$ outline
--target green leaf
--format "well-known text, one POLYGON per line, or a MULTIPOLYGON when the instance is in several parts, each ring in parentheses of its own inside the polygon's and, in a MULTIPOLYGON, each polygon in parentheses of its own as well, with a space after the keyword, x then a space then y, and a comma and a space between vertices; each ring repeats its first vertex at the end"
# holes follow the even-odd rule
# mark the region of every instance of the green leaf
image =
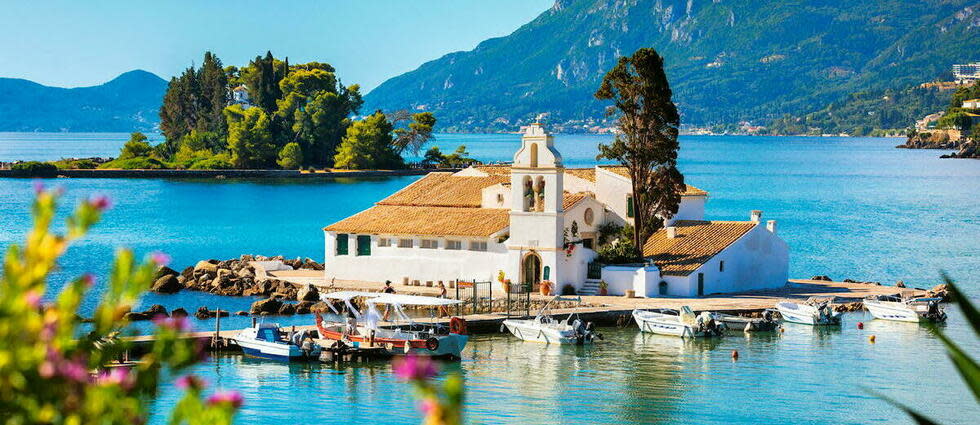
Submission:
POLYGON ((961 292, 948 275, 944 272, 942 272, 942 277, 945 283, 948 287, 951 294, 952 301, 957 303, 969 323, 976 334, 980 336, 980 314, 965 295, 961 292))

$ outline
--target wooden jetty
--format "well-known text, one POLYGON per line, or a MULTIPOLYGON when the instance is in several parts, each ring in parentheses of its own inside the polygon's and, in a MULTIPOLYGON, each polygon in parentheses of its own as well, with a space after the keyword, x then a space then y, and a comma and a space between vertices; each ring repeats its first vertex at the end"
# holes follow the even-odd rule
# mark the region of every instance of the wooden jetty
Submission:
MULTIPOLYGON (((793 279, 783 288, 736 293, 711 295, 695 298, 678 297, 654 298, 633 298, 606 296, 583 296, 583 303, 593 306, 568 309, 558 309, 551 311, 554 317, 562 319, 571 314, 578 314, 583 321, 592 323, 597 326, 624 326, 628 323, 632 310, 636 308, 677 308, 688 306, 695 311, 711 311, 739 315, 744 315, 772 308, 781 300, 804 300, 810 297, 835 297, 839 303, 858 302, 867 297, 877 295, 892 295, 911 290, 924 295, 924 290, 870 284, 793 279)), ((335 346, 332 340, 316 340, 325 349, 321 360, 332 362, 358 362, 385 357, 383 348, 370 346, 346 347, 335 346)), ((186 333, 185 338, 201 341, 213 350, 240 350, 231 340, 241 329, 221 330, 221 320, 216 318, 216 330, 186 333)), ((502 322, 509 317, 505 313, 463 314, 470 334, 489 334, 501 332, 502 322)), ((153 342, 153 335, 132 337, 135 355, 153 342)), ((417 323, 448 323, 450 317, 438 318, 414 318, 417 323)), ((286 331, 308 331, 317 329, 312 323, 307 326, 291 326, 282 330, 286 331)), ((339 288, 335 286, 330 289, 366 289, 362 286, 339 288)), ((379 326, 394 326, 394 322, 380 322, 379 326)), ((551 298, 535 294, 534 298, 546 300, 551 298)))

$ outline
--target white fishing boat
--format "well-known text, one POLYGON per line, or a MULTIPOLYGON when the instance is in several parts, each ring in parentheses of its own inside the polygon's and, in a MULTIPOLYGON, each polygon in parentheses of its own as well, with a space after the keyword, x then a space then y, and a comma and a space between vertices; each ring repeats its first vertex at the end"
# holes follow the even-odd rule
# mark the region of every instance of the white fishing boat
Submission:
POLYGON ((863 301, 864 307, 877 319, 908 322, 942 322, 946 321, 946 315, 940 303, 942 299, 936 298, 904 298, 896 296, 880 296, 876 298, 867 299, 863 301))
POLYGON ((448 326, 436 323, 417 323, 404 312, 403 306, 420 306, 429 307, 430 312, 435 309, 461 303, 457 300, 432 297, 347 291, 321 295, 322 300, 343 300, 345 308, 343 312, 338 311, 330 303, 330 308, 341 317, 348 317, 343 321, 327 321, 317 312, 316 317, 317 329, 322 339, 338 341, 354 345, 364 345, 384 348, 390 355, 409 354, 437 357, 459 358, 468 340, 465 320, 458 317, 452 317, 448 326), (391 325, 380 326, 382 315, 377 311, 378 305, 386 305, 394 315, 391 325), (351 301, 358 297, 363 298, 368 311, 362 314, 351 301))
POLYGON ((812 299, 805 303, 800 303, 785 301, 777 303, 776 308, 781 315, 783 320, 787 322, 818 326, 832 326, 841 324, 841 313, 834 311, 833 305, 830 300, 818 300, 812 299))
POLYGON ((726 326, 715 319, 712 313, 706 312, 696 315, 688 306, 684 306, 680 311, 672 309, 634 309, 632 315, 642 332, 646 332, 665 335, 676 336, 684 338, 693 338, 711 336, 722 336, 726 326))
POLYGON ((311 337, 304 332, 297 332, 290 335, 282 332, 277 324, 271 323, 253 323, 252 327, 241 330, 232 340, 241 347, 244 353, 251 356, 281 360, 295 360, 318 359, 322 348, 313 341, 311 337))
POLYGON ((773 313, 767 310, 762 313, 761 317, 748 317, 719 313, 712 313, 713 318, 718 322, 724 324, 727 330, 750 332, 767 332, 775 330, 778 323, 773 317, 773 313))
POLYGON ((502 325, 515 336, 525 341, 539 342, 551 344, 584 344, 591 343, 600 336, 592 330, 590 325, 582 322, 576 313, 570 314, 564 320, 558 321, 551 316, 551 307, 558 301, 577 301, 581 304, 581 298, 572 298, 556 296, 544 306, 533 319, 510 319, 504 320, 502 325))

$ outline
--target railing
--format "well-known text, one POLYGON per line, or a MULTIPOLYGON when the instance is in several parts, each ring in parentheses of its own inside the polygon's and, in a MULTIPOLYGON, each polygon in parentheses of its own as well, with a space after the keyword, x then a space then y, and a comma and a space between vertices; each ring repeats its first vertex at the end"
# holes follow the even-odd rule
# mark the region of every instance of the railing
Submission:
POLYGON ((463 315, 465 309, 469 310, 470 314, 491 313, 493 306, 492 282, 486 281, 461 281, 456 282, 456 299, 464 301, 463 304, 457 304, 457 316, 463 315), (464 306, 464 304, 469 304, 469 306, 464 306))

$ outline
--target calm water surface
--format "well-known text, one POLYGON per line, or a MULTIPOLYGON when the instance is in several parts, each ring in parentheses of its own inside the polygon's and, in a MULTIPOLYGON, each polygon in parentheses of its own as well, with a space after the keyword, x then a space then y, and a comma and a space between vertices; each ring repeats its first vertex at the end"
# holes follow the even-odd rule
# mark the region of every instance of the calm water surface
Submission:
MULTIPOLYGON (((822 331, 791 325, 783 336, 732 337, 713 342, 683 343, 675 339, 639 335, 634 329, 606 330, 607 342, 586 348, 550 347, 516 342, 504 336, 478 336, 457 366, 468 382, 468 418, 475 423, 717 423, 750 422, 811 423, 908 423, 907 419, 861 389, 872 388, 915 406, 948 423, 974 423, 980 412, 932 335, 919 326, 873 322, 858 332, 853 324, 868 318, 852 313, 841 331, 822 331), (731 350, 738 349, 742 358, 734 364, 729 358, 731 350), (877 344, 866 342, 869 333, 877 334, 877 344)), ((977 300, 980 289, 980 161, 938 159, 939 151, 894 150, 896 139, 845 138, 683 137, 680 163, 688 183, 712 192, 705 212, 709 218, 747 220, 750 209, 764 209, 764 218, 779 220, 779 232, 791 246, 791 277, 807 277, 818 274, 891 283, 900 279, 914 286, 934 286, 939 269, 947 270, 977 300)), ((227 258, 246 253, 322 258, 321 227, 361 210, 419 177, 364 180, 310 181, 61 179, 44 182, 65 187, 68 205, 95 192, 111 196, 115 204, 95 231, 70 250, 54 283, 88 270, 104 276, 115 246, 128 246, 143 254, 157 249, 171 254, 178 268, 203 258, 227 258)), ((248 401, 238 422, 256 425, 286 418, 292 423, 335 423, 353 421, 412 423, 418 420, 404 386, 393 381, 388 364, 337 368, 314 365, 285 365, 227 356, 197 366, 216 388, 243 390, 248 401)), ((128 134, 0 134, 0 161, 59 158, 65 156, 114 156, 128 134)), ((0 179, 0 248, 23 239, 32 191, 29 180, 0 179)), ((435 144, 447 152, 464 143, 475 158, 507 161, 519 144, 517 135, 440 135, 435 144)), ((186 292, 174 295, 148 295, 142 303, 194 309, 203 305, 234 310, 246 309, 252 300, 186 292)), ((567 166, 591 166, 600 136, 557 136, 567 166)), ((945 329, 977 356, 980 345, 955 311, 945 329)), ((168 412, 176 397, 170 388, 156 406, 158 412, 168 412)), ((312 318, 299 315, 279 322, 308 324, 312 318)), ((232 317, 226 326, 244 325, 248 319, 232 317)), ((196 326, 209 330, 214 322, 201 321, 196 326)), ((166 418, 158 413, 153 423, 164 423, 166 418)))

